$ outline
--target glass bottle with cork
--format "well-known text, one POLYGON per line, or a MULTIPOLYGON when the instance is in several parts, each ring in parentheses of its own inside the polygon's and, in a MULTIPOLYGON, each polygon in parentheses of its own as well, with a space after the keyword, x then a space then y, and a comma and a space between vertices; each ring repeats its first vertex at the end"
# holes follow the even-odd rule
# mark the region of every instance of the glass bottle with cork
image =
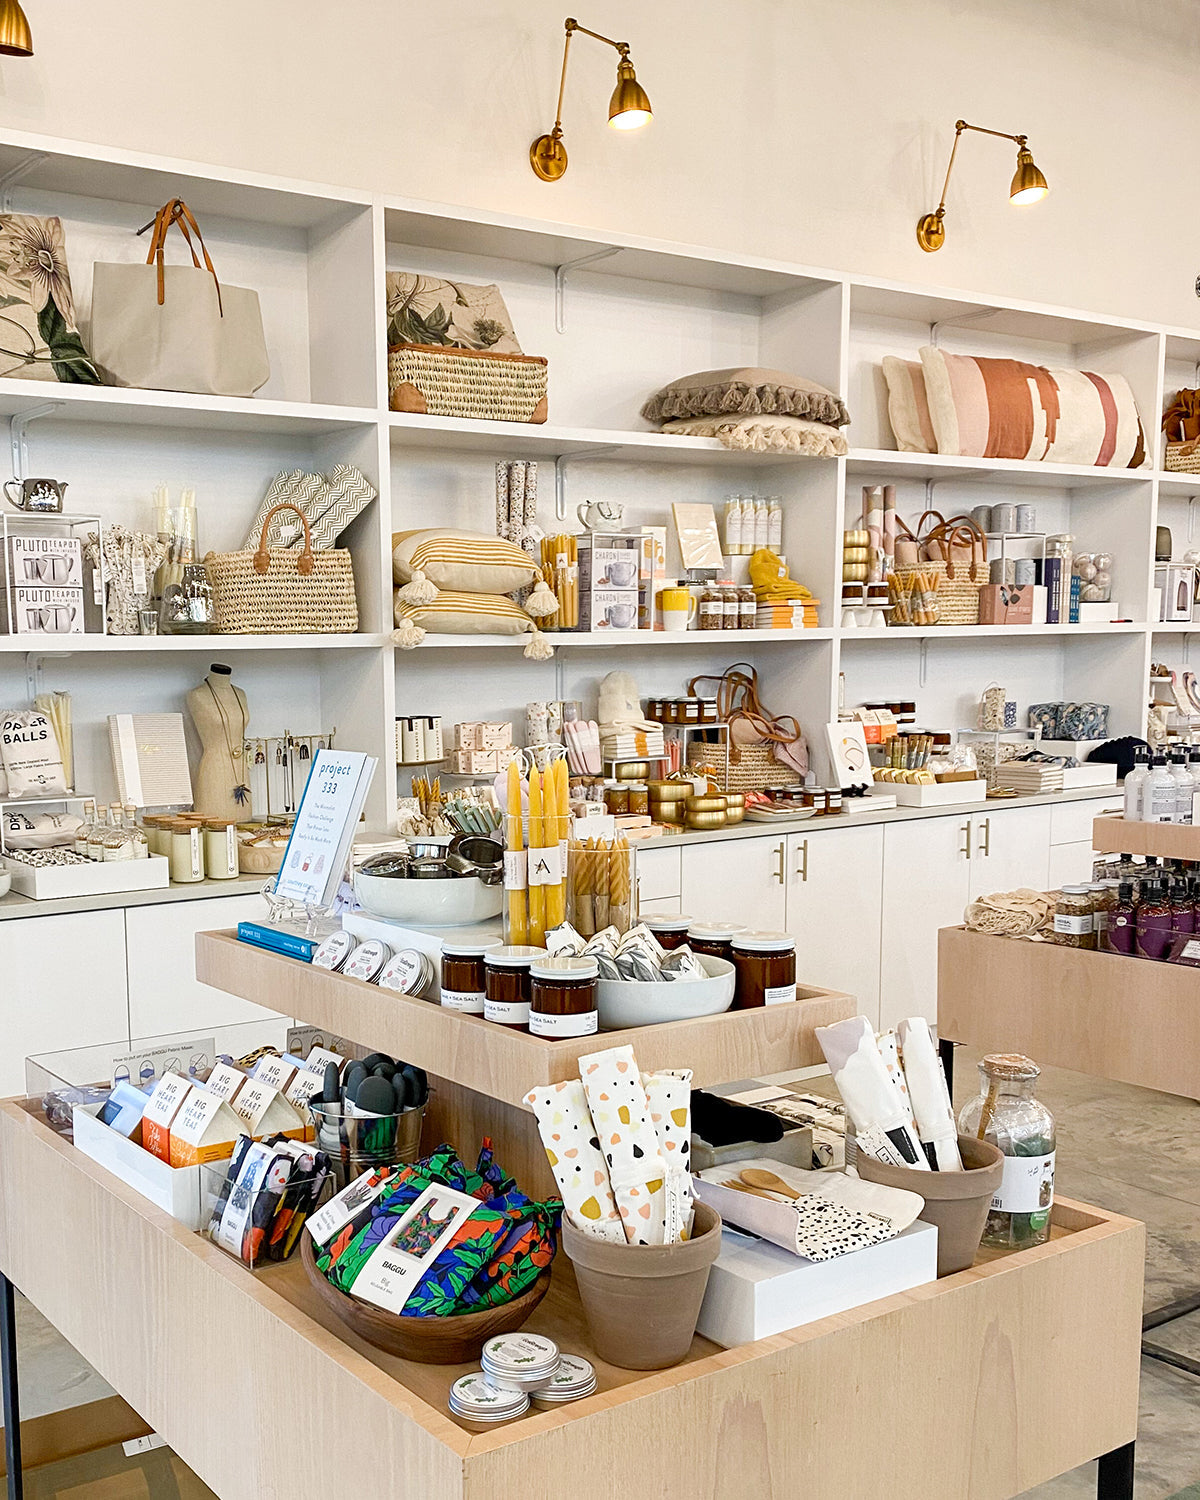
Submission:
POLYGON ((967 1104, 959 1116, 959 1132, 995 1144, 1005 1156, 1003 1176, 988 1214, 981 1243, 998 1249, 1016 1251, 1048 1241, 1054 1190, 1056 1131, 1054 1117, 1032 1090, 1041 1070, 1030 1058, 1017 1054, 991 1054, 979 1062, 980 1092, 976 1099, 967 1104))

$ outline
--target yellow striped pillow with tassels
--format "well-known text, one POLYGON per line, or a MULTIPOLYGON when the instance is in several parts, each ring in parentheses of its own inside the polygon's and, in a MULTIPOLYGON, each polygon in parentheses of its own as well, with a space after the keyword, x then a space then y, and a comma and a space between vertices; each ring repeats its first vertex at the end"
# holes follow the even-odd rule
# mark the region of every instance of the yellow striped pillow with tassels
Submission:
POLYGON ((531 637, 524 654, 532 659, 547 659, 553 655, 553 648, 529 613, 513 600, 502 595, 441 591, 432 603, 408 602, 401 597, 403 590, 397 590, 394 608, 396 628, 393 634, 394 642, 406 650, 418 646, 427 634, 520 636, 526 634, 531 637))
POLYGON ((518 546, 497 536, 458 530, 436 529, 393 534, 393 571, 395 584, 405 585, 424 579, 439 589, 486 594, 505 594, 533 583, 536 570, 535 561, 518 546))

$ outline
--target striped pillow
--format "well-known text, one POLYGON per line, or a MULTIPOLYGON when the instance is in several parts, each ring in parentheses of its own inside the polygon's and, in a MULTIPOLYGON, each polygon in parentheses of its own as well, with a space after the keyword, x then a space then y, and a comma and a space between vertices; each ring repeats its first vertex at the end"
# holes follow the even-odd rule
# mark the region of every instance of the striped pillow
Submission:
POLYGON ((925 453, 938 451, 926 393, 925 376, 920 362, 889 356, 882 361, 884 375, 888 389, 888 414, 899 451, 925 453))
POLYGON ((458 530, 436 529, 393 534, 393 573, 396 584, 410 583, 417 572, 439 589, 493 595, 508 593, 532 583, 536 570, 532 558, 516 545, 496 536, 458 530))
POLYGON ((1013 359, 961 356, 928 346, 920 350, 930 414, 940 454, 1131 468, 1141 467, 1146 457, 1144 432, 1132 390, 1123 376, 1044 367, 1013 359))
POLYGON ((459 635, 484 634, 516 636, 536 631, 536 622, 512 599, 499 595, 442 591, 436 600, 427 604, 407 603, 397 598, 393 607, 396 626, 413 625, 433 633, 459 635))

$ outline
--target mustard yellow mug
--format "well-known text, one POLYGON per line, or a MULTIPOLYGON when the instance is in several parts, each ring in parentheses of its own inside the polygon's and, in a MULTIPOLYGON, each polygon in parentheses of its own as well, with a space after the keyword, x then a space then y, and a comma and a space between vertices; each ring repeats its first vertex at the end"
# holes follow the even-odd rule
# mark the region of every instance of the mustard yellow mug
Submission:
POLYGON ((658 596, 661 610, 664 630, 672 632, 686 631, 695 619, 697 608, 696 599, 687 587, 674 587, 661 590, 658 596))

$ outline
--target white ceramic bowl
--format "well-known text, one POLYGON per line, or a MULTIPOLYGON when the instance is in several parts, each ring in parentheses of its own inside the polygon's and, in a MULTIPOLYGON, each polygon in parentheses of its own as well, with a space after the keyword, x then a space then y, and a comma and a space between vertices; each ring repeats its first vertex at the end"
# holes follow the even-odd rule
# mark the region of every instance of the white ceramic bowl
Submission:
POLYGON ((707 980, 644 982, 600 979, 597 984, 597 1005, 600 1028, 606 1031, 720 1014, 728 1010, 734 997, 735 971, 731 962, 713 957, 696 955, 710 976, 707 980))
POLYGON ((449 927, 479 923, 500 915, 504 892, 502 885, 486 886, 473 876, 434 880, 416 880, 368 875, 360 871, 354 877, 355 892, 364 910, 371 915, 419 926, 449 927))

